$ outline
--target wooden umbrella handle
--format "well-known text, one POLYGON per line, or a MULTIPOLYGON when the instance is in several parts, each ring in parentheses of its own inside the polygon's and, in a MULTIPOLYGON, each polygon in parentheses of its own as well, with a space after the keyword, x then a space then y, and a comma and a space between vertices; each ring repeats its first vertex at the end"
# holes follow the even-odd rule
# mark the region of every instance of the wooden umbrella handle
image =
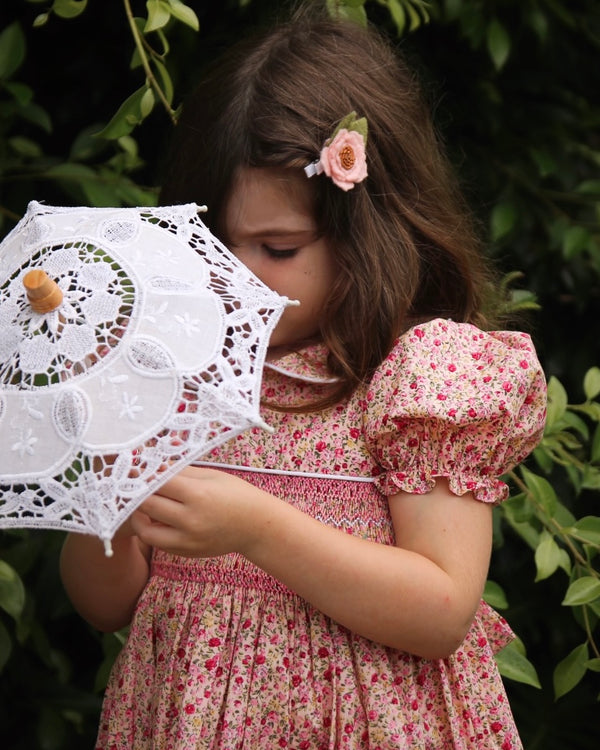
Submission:
POLYGON ((49 277, 43 269, 33 269, 26 274, 23 280, 27 295, 29 301, 33 310, 38 313, 46 313, 56 309, 61 304, 63 297, 62 291, 56 282, 49 277))

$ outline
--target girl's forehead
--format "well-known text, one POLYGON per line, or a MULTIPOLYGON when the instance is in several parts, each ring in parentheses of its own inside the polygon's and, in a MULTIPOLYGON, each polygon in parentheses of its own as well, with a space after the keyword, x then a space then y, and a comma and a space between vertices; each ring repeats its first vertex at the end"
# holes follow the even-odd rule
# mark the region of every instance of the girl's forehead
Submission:
POLYGON ((265 192, 270 192, 274 194, 286 194, 296 200, 303 201, 308 201, 312 193, 311 186, 302 170, 282 167, 239 167, 235 174, 232 185, 232 190, 249 190, 265 192))
POLYGON ((253 168, 247 167, 239 170, 235 177, 229 197, 225 207, 225 221, 229 231, 243 228, 245 232, 270 233, 314 230, 316 222, 313 209, 313 196, 312 189, 304 173, 299 170, 279 168, 253 168))

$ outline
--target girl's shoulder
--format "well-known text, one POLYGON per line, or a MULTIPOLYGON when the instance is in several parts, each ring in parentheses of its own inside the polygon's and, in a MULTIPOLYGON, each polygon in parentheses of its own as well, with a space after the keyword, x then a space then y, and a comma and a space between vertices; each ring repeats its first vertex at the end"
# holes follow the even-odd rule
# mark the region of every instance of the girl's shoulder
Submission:
POLYGON ((546 384, 530 335, 515 331, 483 331, 470 324, 437 319, 410 329, 402 336, 376 372, 367 390, 364 403, 366 432, 370 448, 384 468, 398 467, 399 463, 412 466, 411 478, 427 474, 428 480, 422 487, 431 487, 432 471, 447 475, 473 468, 476 457, 480 470, 499 476, 524 458, 541 440, 545 420, 546 384))
POLYGON ((541 367, 531 338, 528 334, 518 331, 484 331, 471 324, 438 318, 411 328, 397 340, 392 350, 375 373, 372 383, 379 383, 391 377, 399 384, 400 379, 413 391, 421 386, 429 386, 438 401, 443 401, 452 393, 459 395, 467 384, 479 391, 493 391, 499 387, 499 393, 509 394, 515 384, 522 385, 526 381, 544 379, 541 367))

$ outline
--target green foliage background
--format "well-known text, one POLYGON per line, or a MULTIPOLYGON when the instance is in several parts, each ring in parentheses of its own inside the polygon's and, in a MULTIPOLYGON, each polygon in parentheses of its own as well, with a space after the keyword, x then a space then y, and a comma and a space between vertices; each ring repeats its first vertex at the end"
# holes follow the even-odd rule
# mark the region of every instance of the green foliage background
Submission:
MULTIPOLYGON (((588 0, 326 0, 330 11, 377 24, 396 40, 423 78, 441 136, 447 143, 493 260, 505 277, 505 306, 522 316, 518 323, 532 334, 549 382, 549 416, 545 439, 533 456, 507 478, 513 494, 495 516, 495 546, 486 598, 504 613, 520 639, 498 659, 526 750, 597 748, 600 737, 598 706, 600 660, 599 619, 600 479, 600 102, 600 2, 588 0)), ((0 237, 22 216, 31 198, 57 205, 147 205, 155 203, 167 143, 181 101, 205 62, 255 24, 272 20, 286 5, 272 0, 164 0, 105 2, 98 0, 3 0, 0 9, 0 237)), ((62 590, 58 576, 59 532, 0 531, 0 738, 6 750, 92 748, 103 686, 122 636, 97 634, 75 615, 62 590)))

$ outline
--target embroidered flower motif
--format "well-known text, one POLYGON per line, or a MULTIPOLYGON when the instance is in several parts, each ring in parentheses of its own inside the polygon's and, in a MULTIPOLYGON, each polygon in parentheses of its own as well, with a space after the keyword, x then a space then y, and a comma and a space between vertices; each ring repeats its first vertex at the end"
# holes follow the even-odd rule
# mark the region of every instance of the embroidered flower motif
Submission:
POLYGON ((339 187, 345 191, 352 189, 354 185, 364 180, 368 176, 365 151, 368 127, 366 118, 357 119, 356 112, 352 112, 341 121, 330 138, 326 142, 320 154, 319 159, 305 167, 305 172, 308 177, 324 172, 339 187))

